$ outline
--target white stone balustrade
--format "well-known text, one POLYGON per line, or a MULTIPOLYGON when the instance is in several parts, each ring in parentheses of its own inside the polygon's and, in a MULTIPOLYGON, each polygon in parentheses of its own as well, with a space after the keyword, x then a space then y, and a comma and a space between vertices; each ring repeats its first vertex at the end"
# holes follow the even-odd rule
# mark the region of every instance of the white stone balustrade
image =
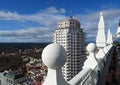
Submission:
POLYGON ((85 62, 83 68, 83 70, 79 72, 76 76, 69 81, 68 82, 64 80, 63 76, 62 75, 61 67, 65 64, 66 60, 66 54, 65 49, 60 45, 56 44, 52 43, 54 44, 51 44, 44 48, 42 55, 42 59, 44 63, 48 68, 48 72, 45 82, 44 81, 43 85, 96 85, 99 78, 100 74, 104 67, 104 65, 103 64, 107 62, 106 56, 107 57, 109 58, 109 55, 107 55, 113 53, 109 51, 113 50, 112 49, 113 45, 109 45, 102 49, 101 49, 96 53, 95 54, 96 49, 96 45, 93 43, 88 44, 87 49, 89 53, 88 59, 85 62), (105 57, 105 61, 104 59, 105 57))

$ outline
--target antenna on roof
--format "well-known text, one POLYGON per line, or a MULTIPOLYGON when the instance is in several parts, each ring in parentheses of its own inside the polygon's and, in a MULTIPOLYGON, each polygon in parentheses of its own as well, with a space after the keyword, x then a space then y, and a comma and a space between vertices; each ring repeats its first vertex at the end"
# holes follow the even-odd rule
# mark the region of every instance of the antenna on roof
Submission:
POLYGON ((72 12, 71 10, 70 13, 70 17, 68 18, 73 19, 72 12))
POLYGON ((70 16, 70 19, 73 19, 73 16, 70 16))

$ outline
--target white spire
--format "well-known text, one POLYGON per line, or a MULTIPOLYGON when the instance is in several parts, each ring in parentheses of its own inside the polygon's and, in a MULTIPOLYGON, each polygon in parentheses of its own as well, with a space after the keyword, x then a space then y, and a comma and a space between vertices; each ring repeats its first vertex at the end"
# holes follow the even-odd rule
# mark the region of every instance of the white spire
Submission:
POLYGON ((111 43, 109 44, 113 44, 113 36, 111 32, 111 43))
POLYGON ((100 15, 100 19, 98 25, 98 29, 104 28, 103 29, 105 28, 104 22, 103 13, 101 11, 100 15))
POLYGON ((107 40, 107 44, 109 45, 111 40, 111 35, 110 28, 108 28, 107 40))
POLYGON ((116 35, 118 35, 115 37, 120 38, 120 20, 119 22, 116 35))
POLYGON ((107 43, 108 45, 113 44, 113 38, 112 34, 110 30, 110 27, 108 30, 107 41, 107 43))
POLYGON ((106 40, 105 29, 104 31, 105 27, 103 15, 102 11, 100 14, 100 19, 98 25, 98 33, 96 39, 96 44, 98 48, 104 48, 106 45, 106 40))

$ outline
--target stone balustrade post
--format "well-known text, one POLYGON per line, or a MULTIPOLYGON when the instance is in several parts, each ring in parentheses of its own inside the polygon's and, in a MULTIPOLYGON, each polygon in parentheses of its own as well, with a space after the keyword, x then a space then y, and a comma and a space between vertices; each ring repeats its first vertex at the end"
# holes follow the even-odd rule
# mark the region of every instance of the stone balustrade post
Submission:
POLYGON ((89 45, 88 43, 87 50, 89 52, 88 59, 84 62, 84 66, 81 68, 85 69, 83 68, 89 68, 94 69, 98 64, 96 56, 95 57, 96 45, 94 43, 90 43, 89 45))
POLYGON ((62 75, 62 72, 61 67, 65 64, 66 60, 66 52, 64 48, 60 45, 54 43, 52 44, 51 44, 45 47, 42 53, 42 58, 43 62, 48 68, 48 73, 46 78, 43 84, 41 85, 69 85, 64 79, 62 75))

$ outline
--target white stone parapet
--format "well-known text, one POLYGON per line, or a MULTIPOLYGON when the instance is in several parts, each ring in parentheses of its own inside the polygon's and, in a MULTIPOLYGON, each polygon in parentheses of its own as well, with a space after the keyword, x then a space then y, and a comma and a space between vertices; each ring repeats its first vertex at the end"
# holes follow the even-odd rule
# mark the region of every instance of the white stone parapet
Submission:
MULTIPOLYGON (((110 56, 106 54, 112 53, 109 51, 111 51, 113 46, 111 45, 108 46, 103 49, 101 49, 96 53, 95 54, 96 49, 96 45, 93 43, 88 44, 87 49, 89 51, 89 55, 87 60, 85 62, 83 68, 83 70, 79 72, 76 76, 69 81, 68 82, 66 81, 65 80, 62 75, 61 67, 65 64, 66 60, 66 53, 64 48, 60 45, 54 43, 52 44, 51 44, 44 48, 42 55, 42 59, 44 63, 48 68, 48 73, 46 79, 42 85, 96 85, 99 78, 100 73, 103 69, 104 67, 103 63, 104 59, 105 58, 110 56), (101 58, 100 56, 101 53, 101 58), (98 55, 99 53, 99 57, 98 55)), ((105 64, 107 61, 106 59, 105 64)))

